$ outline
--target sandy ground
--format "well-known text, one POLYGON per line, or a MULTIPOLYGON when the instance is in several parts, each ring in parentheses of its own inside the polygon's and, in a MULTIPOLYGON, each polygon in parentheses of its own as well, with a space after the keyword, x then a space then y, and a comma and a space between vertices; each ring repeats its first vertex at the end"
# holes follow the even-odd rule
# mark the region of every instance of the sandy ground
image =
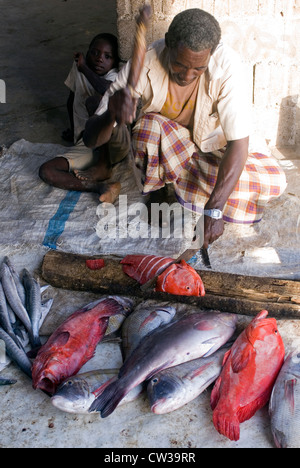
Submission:
MULTIPOLYGON (((0 146, 8 147, 14 142, 22 138, 31 142, 65 144, 61 138, 61 133, 68 125, 66 106, 68 91, 63 83, 72 63, 73 53, 79 50, 85 51, 92 37, 102 31, 116 33, 116 9, 114 0, 52 0, 48 3, 37 0, 0 0, 1 11, 0 22, 0 78, 6 82, 6 104, 0 104, 0 146)), ((259 411, 251 420, 244 423, 241 429, 241 438, 239 442, 231 442, 218 434, 212 424, 209 403, 209 392, 204 392, 199 399, 168 415, 155 415, 151 413, 145 396, 116 411, 107 419, 103 420, 97 415, 80 416, 61 412, 51 405, 47 396, 39 391, 33 391, 30 380, 12 365, 4 373, 12 378, 16 378, 17 382, 13 387, 0 387, 0 448, 7 448, 60 448, 124 448, 131 449, 139 447, 152 448, 192 449, 204 447, 225 448, 270 448, 274 447, 266 408, 259 411)), ((121 362, 119 345, 104 344, 101 349, 99 366, 107 367, 106 358, 112 367, 119 366, 121 362)), ((299 323, 295 321, 282 321, 279 327, 288 344, 299 338, 299 323)), ((78 302, 88 303, 89 296, 78 295, 78 302)))

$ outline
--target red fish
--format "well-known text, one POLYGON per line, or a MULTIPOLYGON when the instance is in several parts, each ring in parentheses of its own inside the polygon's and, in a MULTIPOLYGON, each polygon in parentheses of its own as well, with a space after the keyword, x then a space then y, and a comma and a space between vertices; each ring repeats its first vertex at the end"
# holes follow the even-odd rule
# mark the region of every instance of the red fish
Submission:
POLYGON ((177 295, 200 296, 205 296, 205 291, 203 283, 198 273, 189 265, 183 260, 179 263, 174 264, 172 258, 155 256, 156 255, 128 255, 121 261, 124 273, 136 280, 141 284, 145 283, 156 275, 163 271, 157 280, 156 291, 166 292, 177 295))
POLYGON ((262 310, 239 336, 229 351, 225 354, 221 373, 214 386, 211 395, 211 406, 213 410, 213 423, 218 432, 231 440, 239 440, 240 434, 239 424, 249 419, 268 402, 277 376, 283 364, 285 351, 283 342, 277 328, 277 321, 273 318, 266 318, 269 312, 262 310))
POLYGON ((65 379, 76 374, 85 363, 93 357, 97 345, 104 336, 111 316, 119 314, 127 314, 132 308, 132 302, 128 299, 110 296, 96 301, 75 312, 63 322, 40 349, 33 363, 32 372, 33 388, 43 390, 50 394, 54 394, 58 385, 65 379))

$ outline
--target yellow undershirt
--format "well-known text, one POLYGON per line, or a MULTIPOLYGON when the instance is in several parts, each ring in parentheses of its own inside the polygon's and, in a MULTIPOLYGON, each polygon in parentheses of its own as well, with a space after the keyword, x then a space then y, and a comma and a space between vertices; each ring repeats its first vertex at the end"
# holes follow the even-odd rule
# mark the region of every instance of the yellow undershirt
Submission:
POLYGON ((169 85, 167 97, 165 102, 160 112, 164 116, 179 123, 180 124, 186 127, 192 132, 193 125, 195 106, 199 84, 199 77, 190 84, 186 86, 180 86, 173 81, 169 80, 169 85))

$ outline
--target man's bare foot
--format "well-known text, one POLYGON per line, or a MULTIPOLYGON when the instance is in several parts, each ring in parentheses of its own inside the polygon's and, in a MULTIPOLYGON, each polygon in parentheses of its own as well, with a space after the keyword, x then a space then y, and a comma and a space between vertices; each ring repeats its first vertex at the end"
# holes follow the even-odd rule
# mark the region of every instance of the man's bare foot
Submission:
POLYGON ((99 199, 101 202, 114 203, 119 195, 121 188, 121 183, 117 182, 116 183, 110 184, 107 185, 107 191, 102 194, 99 198, 99 199))
POLYGON ((105 180, 110 178, 112 173, 112 168, 92 166, 91 168, 84 170, 74 170, 74 174, 79 180, 86 181, 95 182, 105 180))

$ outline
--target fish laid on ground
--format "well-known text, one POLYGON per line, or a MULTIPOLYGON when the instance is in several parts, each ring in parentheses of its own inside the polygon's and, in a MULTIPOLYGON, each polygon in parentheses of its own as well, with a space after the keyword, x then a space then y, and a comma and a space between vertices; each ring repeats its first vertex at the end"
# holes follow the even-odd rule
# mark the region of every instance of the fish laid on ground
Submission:
POLYGON ((4 259, 4 264, 5 262, 9 269, 16 286, 17 291, 23 305, 25 306, 26 295, 25 291, 24 286, 19 275, 16 270, 9 257, 6 256, 4 259))
POLYGON ((166 292, 177 295, 200 296, 205 296, 205 291, 203 283, 198 273, 189 265, 183 260, 179 263, 172 264, 174 259, 165 257, 161 257, 153 255, 127 255, 121 262, 124 273, 137 281, 141 284, 145 284, 150 279, 162 272, 158 278, 155 291, 166 292))
POLYGON ((122 327, 122 353, 125 360, 144 337, 159 327, 168 323, 175 317, 176 311, 174 307, 169 305, 149 304, 141 304, 134 309, 134 310, 125 320, 122 327))
POLYGON ((32 365, 30 360, 23 349, 21 349, 11 337, 0 327, 0 339, 5 342, 6 350, 7 355, 19 366, 22 371, 30 377, 32 376, 32 370, 31 372, 32 365))
POLYGON ((41 299, 41 291, 40 286, 37 280, 31 275, 27 269, 24 268, 22 278, 24 287, 26 295, 26 300, 25 304, 31 321, 33 341, 32 344, 33 347, 40 347, 41 343, 39 334, 40 324, 42 314, 41 299))
POLYGON ((275 384, 273 388, 269 405, 269 412, 271 420, 271 429, 275 443, 277 448, 300 448, 300 363, 300 351, 294 350, 288 354, 276 380, 275 384))
POLYGON ((9 379, 1 377, 0 378, 0 386, 12 385, 16 383, 17 381, 13 379, 9 379))
MULTIPOLYGON (((57 408, 65 412, 81 414, 88 414, 90 406, 94 401, 112 381, 116 379, 119 371, 119 369, 101 369, 79 374, 69 378, 60 384, 56 392, 51 399, 51 403, 57 408)), ((140 393, 139 389, 136 386, 132 391, 128 393, 124 399, 120 403, 120 405, 133 401, 138 397, 140 393)))
POLYGON ((12 274, 8 265, 4 262, 1 268, 1 280, 4 292, 7 300, 10 306, 15 314, 20 320, 26 329, 29 336, 30 342, 34 345, 35 341, 33 336, 32 329, 31 321, 27 311, 20 297, 14 280, 12 274))
POLYGON ((100 411, 103 418, 111 414, 128 392, 141 383, 150 378, 160 370, 180 364, 184 362, 204 356, 209 356, 229 340, 234 332, 237 319, 237 315, 215 312, 199 312, 184 317, 174 322, 161 327, 154 332, 145 336, 121 367, 117 380, 111 383, 95 401, 91 406, 90 411, 100 411))
MULTIPOLYGON (((111 369, 102 370, 100 369, 76 375, 66 380, 58 387, 56 392, 51 399, 52 404, 63 411, 83 414, 88 413, 89 408, 94 401, 112 381, 116 379, 120 369, 111 369)), ((169 322, 175 315, 176 309, 171 306, 145 305, 141 304, 127 317, 126 317, 122 327, 122 354, 126 358, 137 345, 144 336, 163 324, 169 322)), ((119 403, 122 404, 136 399, 143 390, 143 385, 138 385, 119 403)))
POLYGON ((224 346, 208 357, 204 357, 187 362, 174 367, 163 370, 154 375, 148 383, 147 388, 147 392, 152 412, 156 414, 163 414, 174 411, 198 397, 203 391, 217 379, 221 372, 223 359, 230 346, 225 344, 224 346))
POLYGON ((4 331, 15 341, 18 346, 19 342, 15 334, 12 323, 11 322, 9 313, 6 299, 3 288, 1 282, 0 285, 0 324, 4 331))
POLYGON ((283 363, 285 351, 282 339, 277 328, 277 321, 273 318, 267 318, 268 312, 264 309, 253 319, 233 344, 231 350, 226 353, 222 370, 213 388, 211 395, 211 405, 213 412, 213 423, 218 432, 231 440, 239 440, 240 434, 240 423, 251 418, 254 414, 268 402, 274 383, 283 363))
POLYGON ((131 309, 132 305, 132 301, 128 299, 115 296, 109 296, 100 299, 75 312, 67 319, 63 322, 40 349, 33 363, 32 373, 33 381, 33 388, 38 388, 50 394, 54 394, 58 385, 67 378, 76 374, 84 364, 93 357, 96 347, 100 340, 104 337, 108 324, 110 316, 120 313, 127 314, 131 309))

